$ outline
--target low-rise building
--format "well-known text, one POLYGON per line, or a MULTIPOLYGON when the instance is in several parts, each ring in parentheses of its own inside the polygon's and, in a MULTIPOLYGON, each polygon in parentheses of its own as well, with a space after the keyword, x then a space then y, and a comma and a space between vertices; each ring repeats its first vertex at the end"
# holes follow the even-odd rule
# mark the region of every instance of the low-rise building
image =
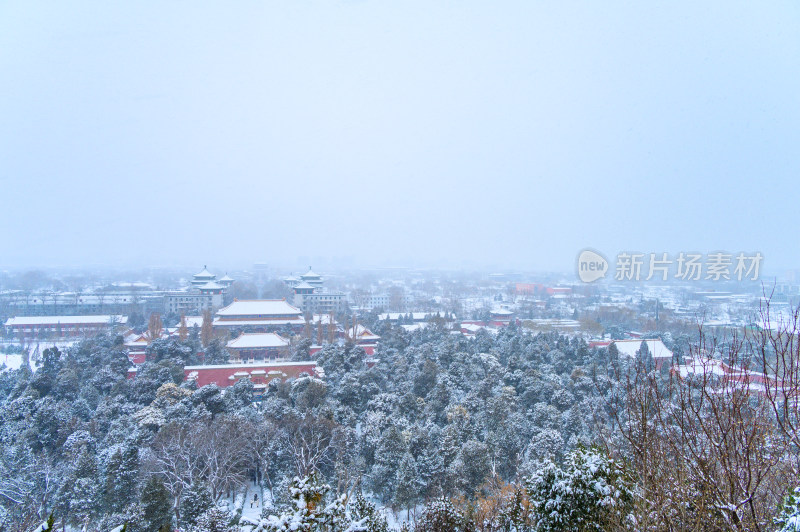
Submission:
POLYGON ((330 291, 326 289, 314 290, 309 290, 303 287, 311 286, 306 283, 302 283, 295 287, 295 291, 294 304, 305 312, 310 314, 319 313, 342 312, 347 309, 347 297, 344 292, 336 291, 330 291))
POLYGON ((166 312, 171 314, 194 313, 201 313, 205 310, 210 310, 217 308, 223 304, 223 298, 221 294, 205 293, 198 290, 196 291, 175 291, 167 293, 165 299, 166 312))
POLYGON ((164 292, 149 290, 103 290, 83 292, 38 292, 28 293, 21 291, 5 291, 0 294, 0 308, 5 308, 8 315, 35 316, 49 316, 129 314, 135 312, 143 314, 163 308, 164 292))
POLYGON ((20 340, 36 338, 47 338, 89 336, 120 326, 124 326, 127 322, 127 317, 122 315, 94 315, 90 316, 21 316, 10 318, 5 322, 6 333, 20 340))

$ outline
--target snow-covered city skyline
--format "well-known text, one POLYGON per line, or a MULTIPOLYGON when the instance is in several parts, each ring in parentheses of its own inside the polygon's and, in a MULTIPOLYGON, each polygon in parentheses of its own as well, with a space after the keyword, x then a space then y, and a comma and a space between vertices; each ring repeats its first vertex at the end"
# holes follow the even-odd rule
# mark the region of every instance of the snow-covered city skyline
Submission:
POLYGON ((0 532, 553 532, 800 531, 800 248, 794 242, 800 149, 800 2, 470 0, 194 0, 122 2, 0 0, 0 498, 0 532))

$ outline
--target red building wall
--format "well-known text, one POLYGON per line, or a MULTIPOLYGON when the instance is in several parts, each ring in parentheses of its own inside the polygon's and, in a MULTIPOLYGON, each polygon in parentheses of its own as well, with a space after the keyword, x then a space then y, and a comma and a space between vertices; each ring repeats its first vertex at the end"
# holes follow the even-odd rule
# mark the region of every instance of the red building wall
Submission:
MULTIPOLYGON (((221 387, 226 387, 235 384, 237 378, 232 379, 228 378, 239 372, 265 371, 267 373, 251 377, 251 380, 259 379, 263 383, 267 383, 274 378, 298 378, 302 372, 315 377, 317 367, 315 362, 301 362, 295 363, 253 364, 233 364, 198 366, 186 366, 184 370, 185 380, 192 373, 197 372, 196 380, 198 388, 213 383, 221 387), (268 375, 273 371, 278 371, 284 373, 285 377, 278 375, 268 375)), ((129 369, 128 378, 136 378, 136 369, 129 369)))

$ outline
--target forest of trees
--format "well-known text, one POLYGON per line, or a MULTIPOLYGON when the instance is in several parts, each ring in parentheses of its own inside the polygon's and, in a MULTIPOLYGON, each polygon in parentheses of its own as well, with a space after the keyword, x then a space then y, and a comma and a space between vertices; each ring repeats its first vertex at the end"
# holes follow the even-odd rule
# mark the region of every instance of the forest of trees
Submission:
MULTIPOLYGON (((270 383, 262 401, 252 403, 252 385, 245 380, 225 389, 183 382, 183 365, 196 362, 197 338, 155 340, 135 379, 127 379, 128 359, 120 337, 100 336, 63 351, 45 350, 35 373, 26 368, 0 373, 0 530, 28 532, 51 516, 52 529, 106 531, 124 525, 126 531, 185 530, 195 531, 340 530, 387 531, 394 528, 423 531, 622 530, 795 530, 799 520, 797 407, 744 385, 707 375, 681 379, 665 365, 658 369, 644 343, 634 360, 621 357, 615 348, 591 349, 583 340, 550 333, 533 334, 511 326, 494 335, 483 332, 469 339, 436 325, 410 334, 386 322, 371 324, 382 339, 374 367, 366 366, 363 351, 356 345, 328 345, 314 356, 325 372, 324 381, 310 376, 270 383), (244 518, 241 510, 254 495, 265 504, 258 519, 244 518)), ((796 371, 784 357, 795 345, 732 338, 713 342, 700 333, 697 338, 663 338, 679 357, 712 351, 728 362, 761 368, 784 358, 780 370, 796 371)))

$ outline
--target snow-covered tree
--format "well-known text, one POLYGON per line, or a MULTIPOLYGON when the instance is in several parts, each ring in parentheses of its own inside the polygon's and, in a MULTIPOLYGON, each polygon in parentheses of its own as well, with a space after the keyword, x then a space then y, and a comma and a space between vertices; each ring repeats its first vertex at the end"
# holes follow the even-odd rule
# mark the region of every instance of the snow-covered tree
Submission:
POLYGON ((355 532, 363 529, 351 527, 351 523, 346 516, 346 496, 343 495, 326 504, 326 495, 330 490, 330 486, 319 481, 318 473, 314 473, 302 479, 295 477, 290 485, 289 490, 292 503, 292 507, 278 515, 270 515, 252 528, 254 532, 355 532))
POLYGON ((440 498, 433 501, 426 506, 422 514, 415 524, 414 529, 415 532, 467 532, 469 529, 469 524, 462 513, 446 498, 440 498))
POLYGON ((393 504, 398 508, 409 508, 413 507, 420 496, 422 490, 423 484, 419 474, 416 462, 410 453, 406 452, 403 456, 397 469, 396 476, 396 486, 393 498, 393 504))
POLYGON ((213 500, 210 491, 203 481, 195 481, 183 494, 180 505, 180 520, 187 526, 196 523, 199 517, 207 512, 213 505, 213 500))
POLYGON ((370 502, 365 499, 359 489, 350 509, 352 521, 352 531, 360 530, 364 532, 389 532, 389 527, 385 516, 370 502))
POLYGON ((173 506, 170 500, 170 495, 164 484, 159 477, 153 475, 148 478, 143 487, 140 500, 143 512, 143 519, 146 529, 152 530, 171 529, 173 510, 173 506))
POLYGON ((136 495, 136 484, 139 467, 138 460, 138 450, 134 445, 130 444, 115 448, 105 465, 105 479, 103 489, 103 501, 105 508, 108 512, 119 512, 128 507, 136 495))
POLYGON ((195 520, 194 523, 187 528, 187 532, 238 532, 239 528, 231 525, 232 517, 230 512, 216 505, 212 505, 195 520))
POLYGON ((778 515, 775 519, 775 524, 781 527, 779 532, 800 532, 800 486, 790 492, 784 499, 779 511, 778 515))
POLYGON ((612 526, 624 526, 629 523, 629 506, 633 497, 633 488, 615 462, 607 457, 600 449, 580 447, 568 453, 564 469, 550 461, 542 463, 535 473, 526 481, 537 531, 602 531, 612 526))

